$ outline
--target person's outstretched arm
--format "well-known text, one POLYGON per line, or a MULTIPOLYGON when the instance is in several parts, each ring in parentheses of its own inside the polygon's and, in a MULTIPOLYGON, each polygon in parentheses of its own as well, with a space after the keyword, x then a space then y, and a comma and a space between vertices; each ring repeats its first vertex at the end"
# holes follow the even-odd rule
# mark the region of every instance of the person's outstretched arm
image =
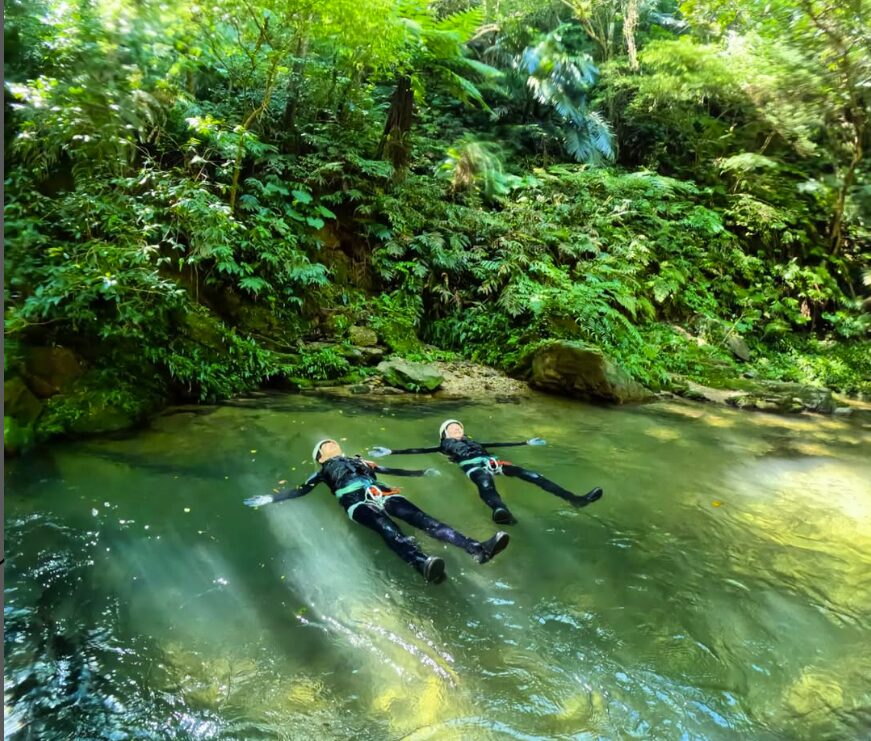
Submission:
POLYGON ((480 442, 479 444, 485 448, 496 447, 504 447, 523 446, 527 445, 534 446, 541 446, 546 445, 546 440, 536 437, 525 441, 519 442, 480 442))
POLYGON ((440 452, 440 446, 421 448, 412 448, 396 450, 380 446, 376 446, 368 451, 369 455, 376 457, 382 457, 393 454, 424 454, 440 452))
POLYGON ((297 487, 284 489, 280 492, 267 495, 258 495, 244 500, 244 503, 249 506, 256 507, 289 499, 293 499, 301 497, 312 491, 323 479, 320 472, 316 472, 309 477, 303 484, 297 487))
POLYGON ((440 475, 438 470, 433 468, 429 468, 422 470, 413 470, 392 468, 378 465, 371 461, 365 461, 372 469, 375 473, 397 476, 415 477, 428 476, 435 476, 440 475))

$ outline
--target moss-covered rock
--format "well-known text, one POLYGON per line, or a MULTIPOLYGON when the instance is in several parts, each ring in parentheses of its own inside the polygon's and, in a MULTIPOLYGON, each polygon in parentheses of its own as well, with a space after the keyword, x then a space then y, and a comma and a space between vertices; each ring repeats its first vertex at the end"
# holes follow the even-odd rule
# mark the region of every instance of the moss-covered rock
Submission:
POLYGON ((437 390, 443 382, 443 377, 436 367, 430 364, 415 363, 399 359, 381 362, 377 368, 389 385, 415 392, 431 392, 437 390))
POLYGON ((35 394, 42 398, 46 398, 69 389, 84 372, 84 368, 78 356, 71 350, 67 348, 54 346, 28 347, 25 352, 24 367, 28 385, 35 394))
POLYGON ((413 327, 403 322, 385 321, 378 325, 378 332, 383 342, 392 352, 402 355, 418 353, 423 350, 423 344, 415 333, 413 327))
POLYGON ((46 402, 44 411, 35 426, 38 439, 69 435, 86 435, 117 431, 129 428, 142 421, 159 406, 161 399, 155 388, 147 383, 120 382, 103 371, 90 371, 75 383, 68 393, 57 394, 46 402))
POLYGON ((9 416, 4 416, 4 456, 13 456, 17 455, 32 445, 35 440, 35 434, 33 425, 23 425, 13 417, 9 416))
POLYGON ((596 348, 569 341, 554 341, 539 346, 528 353, 522 358, 516 371, 534 387, 541 390, 584 399, 623 403, 648 400, 653 397, 653 393, 634 380, 630 374, 596 348))
POLYGON ((759 382, 754 390, 736 395, 728 399, 727 403, 738 408, 781 413, 789 413, 812 412, 824 414, 833 414, 836 407, 831 390, 829 389, 793 383, 769 382, 759 382))
POLYGON ((179 327, 187 337, 196 343, 215 350, 226 351, 226 346, 224 335, 226 330, 221 322, 215 317, 205 311, 205 310, 186 311, 179 327))
POLYGON ((349 328, 349 339, 352 344, 359 347, 373 347, 378 344, 378 337, 376 332, 370 328, 361 326, 354 325, 349 328))
POLYGON ((4 381, 4 415, 15 419, 20 424, 26 426, 31 424, 39 417, 42 410, 42 403, 30 390, 21 377, 12 377, 4 381))

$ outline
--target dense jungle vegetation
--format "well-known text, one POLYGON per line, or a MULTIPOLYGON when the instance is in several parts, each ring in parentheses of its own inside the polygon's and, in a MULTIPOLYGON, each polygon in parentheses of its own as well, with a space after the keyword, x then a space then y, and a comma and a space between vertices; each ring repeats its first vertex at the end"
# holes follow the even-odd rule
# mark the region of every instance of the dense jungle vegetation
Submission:
POLYGON ((349 327, 368 324, 393 351, 415 359, 452 352, 510 370, 523 349, 546 338, 574 339, 599 346, 650 388, 668 388, 677 376, 706 381, 722 373, 823 384, 848 393, 871 391, 871 254, 871 4, 866 0, 691 0, 679 5, 669 0, 215 0, 206 4, 150 0, 14 0, 5 4, 5 368, 13 374, 30 347, 63 345, 83 358, 88 369, 71 394, 51 398, 44 433, 67 430, 82 400, 101 398, 137 414, 169 398, 213 399, 288 379, 328 380, 363 374, 346 351, 349 327), (746 341, 752 359, 741 363, 728 348, 735 336, 746 341))

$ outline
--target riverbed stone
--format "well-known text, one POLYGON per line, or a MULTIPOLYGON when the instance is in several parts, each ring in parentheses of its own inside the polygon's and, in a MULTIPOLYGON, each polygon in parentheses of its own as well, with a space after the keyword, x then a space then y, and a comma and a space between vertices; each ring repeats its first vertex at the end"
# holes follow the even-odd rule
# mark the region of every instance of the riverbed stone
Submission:
POLYGON ((638 402, 653 398, 653 393, 634 380, 628 372, 606 356, 597 348, 567 341, 554 341, 538 347, 524 357, 518 369, 532 387, 545 391, 578 398, 619 403, 638 402))
POLYGON ((760 382, 754 390, 736 395, 728 399, 727 403, 738 408, 781 413, 791 413, 812 412, 824 414, 834 414, 836 405, 830 389, 793 383, 773 382, 760 382))
POLYGON ((443 383, 443 377, 436 367, 431 364, 417 363, 399 359, 380 362, 376 369, 383 375, 386 382, 390 385, 414 392, 431 392, 437 390, 443 383))
POLYGON ((372 347, 378 344, 378 337, 375 331, 368 327, 354 325, 349 328, 349 340, 353 345, 361 347, 372 347))

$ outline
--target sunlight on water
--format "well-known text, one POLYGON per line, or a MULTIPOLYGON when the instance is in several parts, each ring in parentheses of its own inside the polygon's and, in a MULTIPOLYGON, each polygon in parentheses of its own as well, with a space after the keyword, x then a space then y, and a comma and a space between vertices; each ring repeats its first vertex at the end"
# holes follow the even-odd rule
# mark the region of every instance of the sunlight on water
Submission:
MULTIPOLYGON (((6 738, 517 738, 855 738, 871 728, 871 658, 856 648, 871 643, 871 441, 867 419, 788 418, 671 402, 634 409, 603 409, 541 396, 519 404, 471 405, 275 396, 210 408, 176 410, 135 435, 65 444, 9 463, 6 481, 6 738), (511 449, 509 458, 580 492, 601 484, 605 499, 582 511, 517 480, 498 479, 499 489, 519 519, 507 552, 480 567, 468 555, 417 534, 424 551, 445 557, 450 578, 440 586, 426 585, 370 532, 350 522, 325 488, 300 499, 251 511, 241 499, 308 476, 312 442, 324 436, 340 437, 350 453, 372 446, 432 445, 445 417, 461 417, 474 437, 496 439, 548 438, 548 447, 511 449)), ((465 476, 439 455, 387 459, 396 467, 438 466, 441 478, 393 480, 421 507, 479 540, 496 530, 465 476)))

